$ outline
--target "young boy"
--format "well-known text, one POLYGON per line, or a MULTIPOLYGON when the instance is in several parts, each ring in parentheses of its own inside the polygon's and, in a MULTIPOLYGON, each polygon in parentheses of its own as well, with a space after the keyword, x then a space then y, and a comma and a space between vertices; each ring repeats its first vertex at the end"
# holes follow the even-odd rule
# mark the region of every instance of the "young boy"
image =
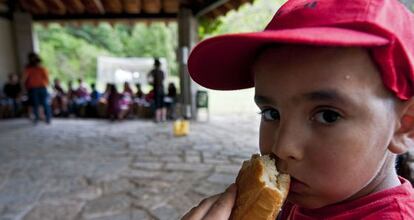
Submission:
MULTIPOLYGON (((261 110, 262 119, 260 127, 260 150, 262 154, 271 154, 276 157, 278 170, 291 175, 292 180, 287 202, 277 219, 414 219, 414 192, 410 183, 396 174, 395 167, 396 155, 406 152, 414 143, 414 40, 414 16, 396 0, 321 0, 317 1, 289 0, 277 13, 263 32, 226 35, 212 38, 200 43, 192 52, 189 61, 189 72, 195 81, 208 88, 226 90, 255 87, 255 101, 261 110)), ((236 188, 233 184, 223 193, 206 199, 185 215, 183 219, 229 219, 236 195, 236 188)))

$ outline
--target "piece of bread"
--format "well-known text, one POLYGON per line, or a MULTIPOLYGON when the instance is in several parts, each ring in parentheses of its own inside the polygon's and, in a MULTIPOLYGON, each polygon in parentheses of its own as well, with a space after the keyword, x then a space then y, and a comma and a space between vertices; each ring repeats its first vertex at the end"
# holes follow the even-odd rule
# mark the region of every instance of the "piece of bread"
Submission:
POLYGON ((276 168, 275 160, 267 155, 261 156, 257 154, 253 154, 251 159, 244 162, 240 171, 236 179, 237 191, 237 196, 230 220, 274 220, 280 211, 288 193, 290 184, 290 176, 287 174, 280 174, 276 168))

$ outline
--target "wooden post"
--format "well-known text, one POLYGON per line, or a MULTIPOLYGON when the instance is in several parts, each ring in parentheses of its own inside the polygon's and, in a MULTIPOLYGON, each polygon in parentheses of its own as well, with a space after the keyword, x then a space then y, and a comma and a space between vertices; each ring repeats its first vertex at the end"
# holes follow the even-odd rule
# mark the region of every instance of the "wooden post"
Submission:
POLYGON ((29 52, 34 52, 35 48, 33 36, 34 36, 33 32, 32 23, 32 16, 27 13, 14 13, 13 19, 14 33, 15 40, 18 65, 17 71, 20 73, 22 72, 27 62, 27 56, 29 52))
POLYGON ((198 26, 197 21, 193 14, 191 9, 183 7, 181 7, 178 14, 178 36, 179 40, 178 45, 178 58, 180 77, 180 101, 182 105, 181 111, 183 116, 187 118, 196 119, 195 94, 196 90, 196 86, 192 81, 188 73, 187 62, 188 56, 191 50, 195 44, 198 40, 197 29, 198 26))

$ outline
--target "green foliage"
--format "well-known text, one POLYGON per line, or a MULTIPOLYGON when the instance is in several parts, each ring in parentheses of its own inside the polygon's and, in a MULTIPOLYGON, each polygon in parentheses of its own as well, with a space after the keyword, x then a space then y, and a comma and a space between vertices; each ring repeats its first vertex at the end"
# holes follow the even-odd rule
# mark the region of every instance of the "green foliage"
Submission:
POLYGON ((46 28, 40 26, 36 26, 36 31, 38 35, 40 44, 40 54, 43 60, 44 64, 48 69, 52 77, 61 79, 63 81, 74 80, 80 77, 84 78, 88 81, 94 81, 96 73, 96 57, 99 55, 108 55, 111 53, 104 49, 80 39, 66 31, 65 28, 59 25, 54 24, 46 28))
POLYGON ((39 25, 35 25, 35 30, 39 39, 40 53, 45 65, 49 70, 51 77, 55 78, 59 78, 63 81, 74 80, 80 77, 84 78, 88 82, 96 81, 97 57, 102 55, 124 57, 165 57, 169 65, 169 70, 172 75, 178 75, 178 71, 176 61, 175 49, 178 41, 177 36, 177 24, 172 24, 167 26, 163 23, 154 23, 148 26, 141 24, 137 24, 133 26, 122 24, 117 24, 113 26, 103 22, 96 26, 87 24, 77 27, 68 25, 64 26, 57 24, 52 24, 47 27, 39 25))
POLYGON ((232 11, 228 12, 225 16, 220 17, 214 21, 209 20, 205 19, 200 21, 199 34, 202 39, 216 35, 229 33, 250 32, 256 31, 263 30, 268 22, 269 22, 276 11, 286 0, 257 0, 250 4, 246 4, 240 7, 238 11, 232 11))

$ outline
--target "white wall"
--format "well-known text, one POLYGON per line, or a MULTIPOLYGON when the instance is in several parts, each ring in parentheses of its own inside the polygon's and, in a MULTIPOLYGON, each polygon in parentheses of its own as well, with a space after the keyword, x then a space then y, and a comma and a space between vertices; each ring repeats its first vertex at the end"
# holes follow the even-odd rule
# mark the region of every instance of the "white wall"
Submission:
POLYGON ((16 73, 16 59, 12 29, 12 22, 9 20, 2 18, 0 18, 0 87, 2 91, 2 89, 4 84, 7 80, 7 77, 9 73, 16 73))

